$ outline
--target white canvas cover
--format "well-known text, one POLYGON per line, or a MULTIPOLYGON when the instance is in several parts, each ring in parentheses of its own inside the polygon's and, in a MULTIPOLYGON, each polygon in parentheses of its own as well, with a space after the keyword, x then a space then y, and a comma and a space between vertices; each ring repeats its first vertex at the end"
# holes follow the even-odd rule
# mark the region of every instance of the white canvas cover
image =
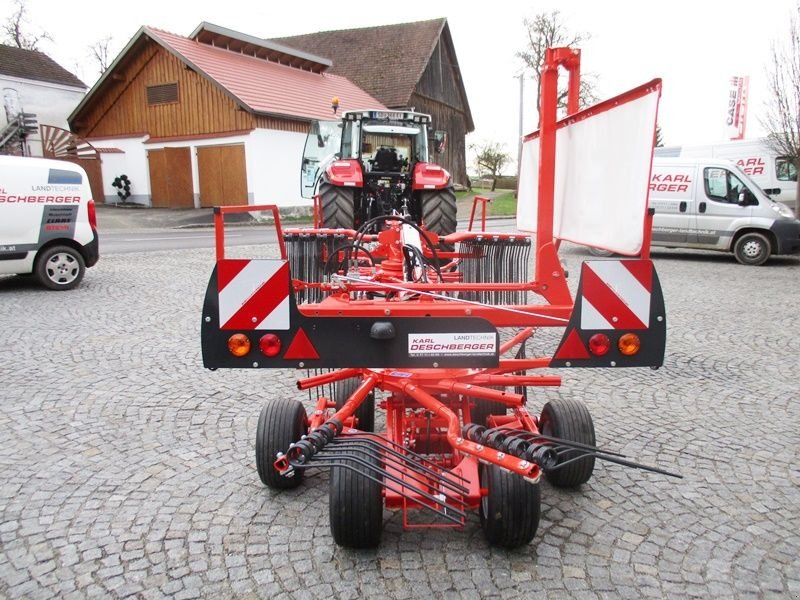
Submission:
MULTIPOLYGON (((604 249, 627 255, 636 255, 641 251, 658 103, 661 81, 655 81, 561 121, 557 128, 553 233, 555 238, 604 249)), ((537 226, 539 163, 539 132, 526 137, 523 147, 517 213, 517 226, 520 230, 536 232, 537 226)))

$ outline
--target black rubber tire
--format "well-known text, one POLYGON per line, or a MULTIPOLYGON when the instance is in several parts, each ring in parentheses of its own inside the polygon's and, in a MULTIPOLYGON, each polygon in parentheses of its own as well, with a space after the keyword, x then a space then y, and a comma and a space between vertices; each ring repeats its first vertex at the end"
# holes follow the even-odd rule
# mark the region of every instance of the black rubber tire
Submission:
MULTIPOLYGON (((335 542, 341 546, 352 548, 374 548, 380 543, 383 523, 383 509, 382 486, 378 483, 351 469, 340 467, 332 467, 330 476, 329 513, 331 532, 335 542)), ((381 465, 376 457, 359 452, 358 457, 376 466, 381 465)), ((363 465, 352 464, 357 469, 364 469, 363 465)), ((369 475, 376 476, 373 471, 369 475)))
MULTIPOLYGON (((586 406, 578 400, 563 398, 546 403, 540 416, 539 425, 542 434, 592 446, 596 444, 595 430, 591 416, 586 406)), ((595 464, 595 457, 587 456, 568 465, 563 468, 545 474, 549 482, 556 487, 575 487, 587 482, 591 478, 595 464)), ((571 454, 567 453, 566 458, 570 458, 571 454)))
MULTIPOLYGON (((487 426, 486 420, 491 415, 507 415, 508 406, 500 402, 482 399, 473 399, 474 405, 471 409, 472 422, 480 425, 487 426)), ((487 387, 501 391, 506 388, 496 386, 487 386, 487 387)))
MULTIPOLYGON (((374 432, 375 414, 374 392, 370 392, 356 411, 354 415, 357 419, 358 423, 357 428, 362 431, 374 432)), ((336 410, 340 409, 351 395, 362 382, 356 378, 351 378, 336 382, 334 390, 334 397, 336 404, 336 410)))
POLYGON ((511 549, 523 546, 531 542, 538 528, 541 511, 541 496, 540 485, 527 482, 520 476, 493 465, 480 464, 480 486, 487 489, 487 495, 482 497, 479 509, 480 520, 485 535, 490 545, 511 549))
POLYGON ((768 259, 772 251, 770 242, 766 236, 762 234, 754 232, 750 232, 742 235, 735 241, 733 249, 734 255, 737 261, 743 265, 754 266, 759 266, 765 263, 768 259))
POLYGON ((305 407, 298 401, 285 398, 277 398, 265 404, 261 411, 258 422, 255 447, 256 463, 259 476, 264 484, 273 489, 289 489, 297 487, 302 482, 304 474, 303 470, 295 470, 293 477, 286 477, 280 474, 273 466, 278 452, 285 452, 290 444, 299 441, 302 435, 307 434, 307 419, 305 407))
POLYGON ((78 251, 68 246, 51 246, 38 255, 35 262, 34 273, 38 282, 49 289, 59 291, 71 290, 80 283, 84 276, 86 268, 84 259, 78 251))
POLYGON ((609 257, 614 256, 614 252, 607 250, 594 247, 588 247, 588 251, 592 256, 601 257, 609 257))
POLYGON ((425 229, 443 236, 455 232, 457 225, 457 213, 456 196, 452 186, 443 189, 423 191, 420 196, 421 207, 422 225, 425 229))
POLYGON ((321 199, 322 227, 327 228, 335 228, 354 229, 355 218, 355 207, 354 202, 355 194, 352 188, 335 186, 325 181, 320 183, 319 192, 321 199))

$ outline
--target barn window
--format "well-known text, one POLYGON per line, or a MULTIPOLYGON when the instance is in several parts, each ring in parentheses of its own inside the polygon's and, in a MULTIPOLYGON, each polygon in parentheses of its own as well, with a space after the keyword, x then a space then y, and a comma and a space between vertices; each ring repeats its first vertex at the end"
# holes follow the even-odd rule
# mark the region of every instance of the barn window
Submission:
POLYGON ((178 83, 169 83, 167 84, 163 84, 147 86, 147 100, 149 105, 155 105, 160 104, 173 103, 178 101, 178 83))

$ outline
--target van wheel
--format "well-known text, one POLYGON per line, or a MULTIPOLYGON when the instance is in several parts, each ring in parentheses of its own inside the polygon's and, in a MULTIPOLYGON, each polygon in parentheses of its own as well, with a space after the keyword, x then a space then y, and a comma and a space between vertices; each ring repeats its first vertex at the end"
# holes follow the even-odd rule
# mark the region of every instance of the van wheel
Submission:
POLYGON ((736 240, 733 250, 736 260, 744 265, 758 266, 763 264, 769 257, 771 253, 771 246, 769 240, 762 234, 753 232, 744 234, 736 240))
POLYGON ((81 282, 85 273, 85 261, 78 251, 68 246, 54 246, 47 249, 37 257, 34 271, 37 279, 42 285, 52 290, 68 290, 73 288, 81 282))

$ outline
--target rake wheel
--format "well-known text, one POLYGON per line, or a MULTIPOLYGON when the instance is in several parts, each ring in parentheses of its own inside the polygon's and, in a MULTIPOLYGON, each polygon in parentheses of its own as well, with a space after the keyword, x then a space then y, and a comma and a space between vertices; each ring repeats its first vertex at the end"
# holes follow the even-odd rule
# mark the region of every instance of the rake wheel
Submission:
POLYGON ((294 472, 293 477, 286 477, 280 474, 273 466, 278 452, 285 452, 289 445, 300 440, 301 436, 307 433, 307 420, 305 408, 299 401, 285 398, 277 398, 265 404, 261 411, 258 422, 255 447, 256 463, 259 476, 264 484, 273 489, 289 489, 297 487, 302 481, 304 473, 299 470, 294 472))
MULTIPOLYGON (((594 425, 590 414, 586 406, 578 400, 566 398, 549 401, 544 407, 540 417, 540 430, 545 435, 592 446, 596 444, 594 425)), ((586 456, 562 468, 546 473, 546 477, 551 484, 557 487, 575 487, 586 482, 591 478, 595 463, 595 456, 586 456)), ((569 452, 561 456, 559 463, 572 457, 569 452)))
POLYGON ((481 524, 487 539, 491 545, 511 549, 517 548, 530 543, 537 531, 541 512, 541 496, 539 484, 531 484, 518 475, 509 472, 494 465, 480 464, 480 486, 487 489, 487 493, 481 500, 479 511, 481 524))

